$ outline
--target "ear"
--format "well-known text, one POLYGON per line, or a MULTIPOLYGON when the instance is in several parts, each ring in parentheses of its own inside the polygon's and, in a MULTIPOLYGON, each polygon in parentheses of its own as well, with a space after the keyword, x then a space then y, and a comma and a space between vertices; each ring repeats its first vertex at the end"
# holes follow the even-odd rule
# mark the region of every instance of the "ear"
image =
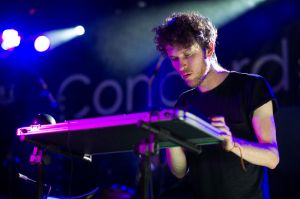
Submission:
POLYGON ((215 43, 211 42, 210 41, 208 48, 206 48, 206 58, 211 58, 213 56, 215 49, 215 43))

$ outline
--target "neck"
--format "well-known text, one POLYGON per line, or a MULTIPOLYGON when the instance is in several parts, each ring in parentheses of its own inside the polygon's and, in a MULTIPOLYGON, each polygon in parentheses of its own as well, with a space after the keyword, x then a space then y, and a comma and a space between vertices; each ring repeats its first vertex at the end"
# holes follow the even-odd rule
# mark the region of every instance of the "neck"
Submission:
POLYGON ((202 92, 206 92, 211 90, 217 87, 218 86, 225 80, 229 73, 229 71, 220 66, 218 63, 212 63, 209 71, 206 76, 203 80, 198 87, 198 89, 202 92))

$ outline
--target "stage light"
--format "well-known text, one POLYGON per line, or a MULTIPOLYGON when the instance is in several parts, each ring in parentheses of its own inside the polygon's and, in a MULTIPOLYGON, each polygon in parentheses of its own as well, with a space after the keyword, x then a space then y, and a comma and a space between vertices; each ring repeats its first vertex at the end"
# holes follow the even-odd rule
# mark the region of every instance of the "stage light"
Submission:
POLYGON ((43 35, 50 39, 51 44, 50 49, 52 49, 68 41, 84 34, 85 32, 85 31, 84 27, 79 25, 79 26, 63 29, 49 31, 44 33, 43 35))
POLYGON ((85 32, 85 30, 83 26, 76 26, 74 29, 74 30, 78 36, 80 36, 84 34, 85 32))
POLYGON ((19 46, 21 39, 21 38, 16 30, 12 29, 7 29, 3 31, 2 36, 2 42, 1 47, 5 50, 9 50, 14 48, 18 46, 19 46))
POLYGON ((41 36, 37 37, 34 43, 34 45, 35 49, 39 52, 43 52, 49 49, 50 45, 50 41, 48 37, 44 36, 41 36))

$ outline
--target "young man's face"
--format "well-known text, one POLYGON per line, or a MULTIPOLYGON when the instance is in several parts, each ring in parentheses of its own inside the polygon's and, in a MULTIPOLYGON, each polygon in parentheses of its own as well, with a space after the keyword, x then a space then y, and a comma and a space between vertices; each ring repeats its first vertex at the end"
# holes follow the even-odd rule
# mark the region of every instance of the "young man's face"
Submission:
POLYGON ((201 47, 196 43, 194 43, 191 47, 187 48, 184 48, 176 46, 167 45, 166 47, 166 51, 168 56, 171 61, 174 68, 186 82, 188 86, 192 87, 196 87, 199 86, 207 74, 209 70, 208 66, 209 67, 204 58, 204 53, 201 47))

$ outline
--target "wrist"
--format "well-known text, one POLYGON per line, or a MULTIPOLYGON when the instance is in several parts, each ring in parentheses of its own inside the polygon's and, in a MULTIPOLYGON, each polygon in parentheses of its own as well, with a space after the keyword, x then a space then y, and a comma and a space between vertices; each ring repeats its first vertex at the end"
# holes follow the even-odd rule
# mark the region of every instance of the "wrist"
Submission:
POLYGON ((225 151, 231 152, 232 152, 232 151, 236 146, 236 142, 234 141, 232 141, 232 146, 228 149, 225 151))

